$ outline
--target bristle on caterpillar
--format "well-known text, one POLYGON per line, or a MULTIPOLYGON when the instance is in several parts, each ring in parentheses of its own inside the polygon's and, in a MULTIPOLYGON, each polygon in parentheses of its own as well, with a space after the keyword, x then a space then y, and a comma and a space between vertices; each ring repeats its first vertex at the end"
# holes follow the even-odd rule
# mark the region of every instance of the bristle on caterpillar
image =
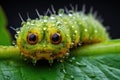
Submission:
POLYGON ((87 14, 84 14, 84 6, 83 8, 83 12, 77 12, 77 5, 74 9, 71 5, 72 10, 68 11, 65 7, 66 11, 66 13, 64 13, 63 9, 60 9, 57 14, 53 7, 52 5, 52 13, 48 8, 48 10, 45 15, 41 17, 41 16, 36 8, 36 12, 37 14, 40 19, 32 20, 31 19, 26 21, 26 23, 23 19, 19 13, 19 15, 23 23, 18 34, 17 40, 17 44, 20 50, 23 54, 25 57, 30 58, 36 61, 41 59, 45 59, 49 61, 49 62, 53 62, 54 59, 62 59, 67 56, 71 48, 77 47, 79 44, 79 47, 83 47, 81 46, 85 44, 90 44, 97 43, 105 41, 109 39, 108 33, 107 33, 105 28, 104 27, 91 13, 87 14), (47 16, 48 13, 52 14, 49 16, 47 16))

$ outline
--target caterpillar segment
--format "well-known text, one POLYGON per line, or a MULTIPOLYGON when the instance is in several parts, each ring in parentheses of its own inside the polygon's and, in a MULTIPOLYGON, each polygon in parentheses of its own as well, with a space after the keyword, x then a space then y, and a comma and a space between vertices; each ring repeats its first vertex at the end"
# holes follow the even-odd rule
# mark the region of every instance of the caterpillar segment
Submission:
POLYGON ((57 15, 53 14, 49 16, 44 16, 39 19, 34 20, 30 20, 30 18, 28 21, 24 22, 23 23, 18 34, 17 40, 17 44, 21 52, 25 57, 30 58, 34 60, 46 59, 47 60, 50 62, 51 62, 55 59, 61 59, 68 55, 70 48, 73 48, 79 45, 81 45, 80 47, 85 44, 91 44, 105 41, 109 39, 108 32, 107 34, 106 30, 102 24, 91 15, 93 14, 85 14, 81 12, 74 12, 66 14, 64 13, 60 13, 57 15))

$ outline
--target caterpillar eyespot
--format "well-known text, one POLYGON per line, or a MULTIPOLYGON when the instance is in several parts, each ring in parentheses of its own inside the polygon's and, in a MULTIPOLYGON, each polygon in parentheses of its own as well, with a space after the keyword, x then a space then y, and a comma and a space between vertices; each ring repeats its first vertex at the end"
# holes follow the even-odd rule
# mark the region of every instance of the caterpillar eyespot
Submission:
POLYGON ((36 44, 38 40, 38 36, 36 34, 30 33, 29 33, 27 37, 27 42, 32 45, 36 44))
POLYGON ((54 44, 59 44, 61 42, 62 38, 60 34, 59 33, 55 33, 51 35, 51 43, 54 44))
MULTIPOLYGON (((90 44, 97 43, 105 41, 109 39, 109 36, 102 24, 97 20, 95 19, 91 13, 87 14, 85 14, 82 12, 77 12, 71 11, 66 14, 65 14, 63 10, 62 11, 60 10, 58 14, 52 14, 49 16, 42 16, 41 18, 40 14, 39 17, 41 19, 30 20, 30 19, 25 22, 22 18, 22 26, 18 34, 17 40, 17 44, 20 50, 23 54, 24 56, 32 59, 35 60, 45 59, 49 61, 49 62, 53 62, 54 59, 63 58, 67 55, 67 57, 71 47, 72 48, 73 48, 79 45, 81 45, 80 47, 85 44, 90 44)), ((39 14, 38 11, 37 10, 37 14, 39 14)))

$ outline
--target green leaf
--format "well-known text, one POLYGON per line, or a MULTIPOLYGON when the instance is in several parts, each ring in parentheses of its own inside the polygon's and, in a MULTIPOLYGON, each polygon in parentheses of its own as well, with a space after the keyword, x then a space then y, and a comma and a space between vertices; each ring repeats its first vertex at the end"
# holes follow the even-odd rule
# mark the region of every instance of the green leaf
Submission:
POLYGON ((0 5, 0 45, 10 45, 11 44, 11 40, 10 35, 7 30, 6 28, 7 22, 5 15, 0 5))
POLYGON ((12 47, 2 46, 0 48, 0 80, 120 80, 120 40, 110 40, 112 41, 105 42, 98 44, 88 45, 78 48, 72 50, 70 54, 71 54, 69 58, 65 59, 66 60, 62 62, 58 62, 56 61, 51 65, 46 61, 42 60, 37 62, 37 64, 35 65, 30 62, 26 61, 24 61, 23 57, 17 56, 20 55, 19 49, 16 47, 10 46, 12 47), (4 55, 2 55, 5 48, 6 50, 6 52, 4 55), (9 56, 5 56, 5 55, 9 55, 9 56), (7 47, 9 49, 6 49, 7 47), (10 54, 9 53, 10 50, 10 54), (14 53, 16 54, 13 54, 14 53))

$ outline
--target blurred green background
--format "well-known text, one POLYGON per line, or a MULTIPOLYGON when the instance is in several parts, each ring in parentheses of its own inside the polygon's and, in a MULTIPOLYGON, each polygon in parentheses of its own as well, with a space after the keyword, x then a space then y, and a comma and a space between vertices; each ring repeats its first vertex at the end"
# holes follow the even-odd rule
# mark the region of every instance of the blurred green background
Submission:
POLYGON ((8 33, 7 24, 7 19, 5 14, 2 8, 1 7, 0 5, 0 45, 11 45, 11 37, 9 31, 8 33))
POLYGON ((60 7, 61 8, 67 7, 69 11, 71 9, 70 4, 74 6, 73 7, 76 5, 78 5, 78 11, 81 11, 82 10, 82 6, 85 5, 86 7, 85 6, 86 13, 89 12, 91 7, 93 7, 93 12, 95 12, 95 10, 98 14, 98 18, 100 18, 100 17, 104 20, 103 23, 106 27, 107 28, 109 33, 110 33, 111 38, 120 38, 120 23, 119 25, 120 13, 119 2, 115 0, 108 0, 110 1, 104 0, 89 0, 91 1, 85 0, 58 0, 60 1, 56 0, 46 0, 42 1, 38 0, 28 0, 30 1, 22 0, 1 0, 0 3, 0 4, 4 10, 7 17, 8 23, 7 28, 8 26, 8 29, 12 35, 13 40, 14 38, 15 30, 14 32, 11 28, 10 30, 10 26, 15 27, 13 28, 20 27, 21 25, 21 21, 18 15, 18 13, 22 13, 21 14, 25 21, 27 18, 27 13, 29 13, 30 17, 33 19, 37 17, 38 17, 35 11, 36 8, 42 16, 46 11, 47 9, 51 7, 51 5, 53 5, 55 10, 57 11, 60 7))

